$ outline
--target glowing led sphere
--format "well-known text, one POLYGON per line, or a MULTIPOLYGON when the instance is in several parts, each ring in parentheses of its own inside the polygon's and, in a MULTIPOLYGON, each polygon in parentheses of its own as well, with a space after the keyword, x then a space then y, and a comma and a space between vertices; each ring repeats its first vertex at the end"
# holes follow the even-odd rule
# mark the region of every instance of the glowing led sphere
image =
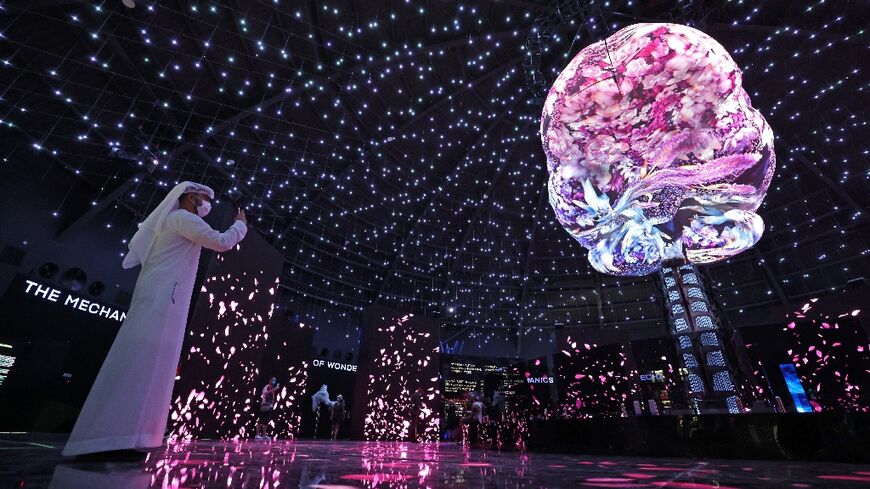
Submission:
POLYGON ((675 24, 635 24, 581 50, 554 82, 546 99, 542 117, 541 135, 548 162, 550 202, 561 225, 589 251, 589 262, 600 272, 616 275, 645 275, 659 269, 663 260, 682 259, 697 263, 711 263, 731 257, 755 245, 763 231, 763 221, 755 212, 763 200, 775 168, 772 131, 743 89, 740 69, 721 45, 701 31, 675 24))

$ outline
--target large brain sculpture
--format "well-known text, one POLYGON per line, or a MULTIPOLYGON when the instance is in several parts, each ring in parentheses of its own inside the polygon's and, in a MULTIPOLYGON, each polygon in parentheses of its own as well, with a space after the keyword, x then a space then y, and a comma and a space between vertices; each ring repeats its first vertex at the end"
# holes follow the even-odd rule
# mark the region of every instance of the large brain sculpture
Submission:
POLYGON ((659 269, 663 261, 677 259, 706 264, 724 259, 752 247, 763 233, 763 221, 756 213, 770 183, 775 165, 772 131, 760 113, 753 108, 741 82, 741 71, 722 46, 704 33, 678 24, 637 24, 624 28, 605 40, 586 47, 567 66, 551 88, 543 109, 541 135, 548 162, 550 202, 562 226, 588 250, 590 263, 600 272, 616 275, 644 275, 659 269))

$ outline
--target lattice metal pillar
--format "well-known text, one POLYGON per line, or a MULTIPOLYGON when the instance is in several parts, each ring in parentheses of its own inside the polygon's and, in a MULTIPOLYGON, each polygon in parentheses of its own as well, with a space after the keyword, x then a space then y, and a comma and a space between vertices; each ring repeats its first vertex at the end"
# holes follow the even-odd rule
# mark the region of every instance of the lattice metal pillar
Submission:
POLYGON ((696 267, 690 264, 676 264, 662 268, 661 274, 671 332, 675 341, 681 366, 686 370, 685 384, 688 399, 697 414, 726 407, 729 413, 740 413, 744 409, 735 384, 735 373, 724 350, 728 344, 723 339, 720 321, 705 292, 701 276, 696 267))

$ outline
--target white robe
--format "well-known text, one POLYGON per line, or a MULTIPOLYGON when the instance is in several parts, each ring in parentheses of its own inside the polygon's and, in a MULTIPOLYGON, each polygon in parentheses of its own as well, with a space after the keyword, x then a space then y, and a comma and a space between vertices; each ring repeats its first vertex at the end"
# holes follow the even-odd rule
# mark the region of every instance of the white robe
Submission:
POLYGON ((247 231, 245 223, 237 220, 224 234, 215 231, 197 215, 181 208, 170 213, 163 229, 158 235, 138 278, 128 313, 102 366, 62 454, 75 455, 113 450, 158 447, 162 444, 167 423, 176 369, 181 350, 198 263, 202 247, 218 251, 230 250, 243 239, 247 231))

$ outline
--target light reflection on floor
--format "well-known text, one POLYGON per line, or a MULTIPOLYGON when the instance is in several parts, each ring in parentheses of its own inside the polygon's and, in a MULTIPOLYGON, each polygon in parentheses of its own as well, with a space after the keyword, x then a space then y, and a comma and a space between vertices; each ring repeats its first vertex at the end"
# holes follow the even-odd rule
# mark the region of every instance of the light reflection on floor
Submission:
POLYGON ((77 463, 60 456, 63 438, 0 437, 0 487, 68 489, 223 488, 278 489, 291 487, 325 489, 372 488, 574 488, 578 487, 707 489, 800 488, 867 487, 870 483, 870 470, 867 466, 815 463, 631 458, 467 450, 454 444, 424 444, 309 441, 293 442, 248 442, 232 443, 205 441, 176 445, 153 451, 145 463, 77 463))

